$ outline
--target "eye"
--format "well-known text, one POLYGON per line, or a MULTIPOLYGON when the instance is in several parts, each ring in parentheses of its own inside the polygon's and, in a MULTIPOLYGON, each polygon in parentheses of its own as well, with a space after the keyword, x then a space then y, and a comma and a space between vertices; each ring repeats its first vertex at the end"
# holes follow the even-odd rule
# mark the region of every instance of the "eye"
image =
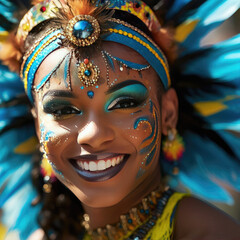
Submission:
POLYGON ((118 98, 114 100, 109 104, 108 109, 109 110, 119 109, 123 109, 134 108, 140 105, 142 103, 140 102, 135 99, 131 97, 121 97, 119 98, 118 98))
POLYGON ((60 117, 65 115, 80 114, 81 114, 81 111, 76 109, 77 108, 66 106, 68 107, 62 107, 64 108, 57 109, 53 111, 52 112, 51 114, 57 117, 60 117))
POLYGON ((48 114, 50 114, 56 119, 65 119, 70 117, 74 115, 78 115, 82 113, 82 111, 78 109, 74 106, 73 106, 68 102, 58 101, 58 100, 56 101, 50 101, 44 104, 43 107, 43 111, 48 114))

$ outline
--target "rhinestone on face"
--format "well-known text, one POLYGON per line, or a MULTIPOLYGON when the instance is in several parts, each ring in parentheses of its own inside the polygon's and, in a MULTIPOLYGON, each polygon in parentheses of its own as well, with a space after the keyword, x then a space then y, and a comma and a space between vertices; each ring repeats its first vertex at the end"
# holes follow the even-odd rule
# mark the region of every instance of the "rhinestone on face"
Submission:
POLYGON ((88 61, 88 64, 84 63, 87 61, 83 61, 82 63, 81 61, 78 67, 78 76, 85 87, 94 86, 97 82, 99 78, 100 74, 100 72, 99 68, 95 65, 94 65, 88 61))
POLYGON ((74 26, 73 29, 73 34, 76 38, 85 39, 89 37, 93 32, 94 30, 92 25, 89 21, 83 20, 78 21, 74 26))
POLYGON ((88 59, 84 59, 84 63, 87 65, 89 62, 89 60, 88 59))
POLYGON ((88 91, 87 94, 90 99, 92 99, 94 96, 94 92, 92 91, 88 91))
POLYGON ((91 76, 91 72, 88 68, 87 71, 86 69, 84 73, 87 77, 91 76))

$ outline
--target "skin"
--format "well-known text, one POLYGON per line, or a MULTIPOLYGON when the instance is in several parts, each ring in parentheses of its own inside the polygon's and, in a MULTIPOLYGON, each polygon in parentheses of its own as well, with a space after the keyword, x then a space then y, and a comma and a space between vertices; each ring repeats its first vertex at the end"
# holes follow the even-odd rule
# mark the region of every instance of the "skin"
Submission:
MULTIPOLYGON (((38 136, 41 141, 49 130, 53 132, 49 140, 44 142, 49 160, 55 165, 57 177, 78 197, 91 220, 90 224, 93 229, 117 222, 120 215, 126 213, 144 197, 159 186, 161 182, 159 159, 161 140, 161 135, 167 135, 168 128, 175 128, 177 123, 178 100, 174 90, 170 89, 161 95, 161 106, 159 102, 159 78, 152 68, 142 71, 142 77, 135 70, 123 71, 109 69, 109 79, 118 79, 114 86, 124 83, 129 80, 134 80, 137 86, 145 86, 147 95, 133 107, 129 107, 130 101, 125 108, 113 104, 114 100, 122 96, 121 89, 132 91, 131 86, 111 91, 106 80, 106 66, 99 51, 89 60, 99 67, 101 73, 98 88, 96 86, 84 88, 76 73, 76 62, 74 58, 70 68, 72 91, 66 88, 63 78, 64 74, 64 63, 50 81, 50 87, 45 86, 39 93, 35 94, 35 107, 33 111, 38 136), (78 157, 83 158, 87 155, 99 155, 112 153, 129 156, 124 166, 119 173, 107 180, 95 182, 90 182, 78 175, 69 160, 78 157), (150 134, 155 122, 158 126, 156 134, 156 152, 147 165, 143 162, 147 152, 141 152, 143 142, 150 134), (57 117, 52 113, 46 112, 46 105, 53 101, 57 102, 58 106, 70 106, 74 109, 73 114, 63 114, 57 117), (94 97, 89 99, 88 91, 94 91, 94 97), (150 110, 150 103, 154 105, 155 115, 150 110), (142 121, 135 127, 136 122, 143 117, 146 121, 142 121), (39 130, 41 123, 44 127, 44 131, 39 130), (60 94, 56 95, 57 91, 65 91, 60 94)), ((237 223, 235 226, 232 220, 217 210, 194 198, 188 198, 181 201, 177 209, 176 226, 174 233, 174 239, 203 239, 201 236, 209 236, 204 239, 219 239, 210 228, 215 230, 223 223, 231 225, 233 232, 237 230, 237 223), (203 227, 203 231, 199 232, 199 221, 207 222, 203 227), (187 222, 183 220, 187 211, 187 222), (216 223, 212 224, 212 217, 216 223), (194 210, 195 216, 191 214, 194 210), (209 220, 210 213, 212 216, 209 220), (204 215, 201 210, 204 210, 204 215)), ((129 61, 141 64, 147 64, 143 58, 134 51, 124 46, 112 43, 102 45, 110 54, 129 61)), ((68 53, 70 49, 60 49, 49 55, 43 62, 37 72, 34 84, 37 85, 56 65, 56 59, 60 59, 68 53)))

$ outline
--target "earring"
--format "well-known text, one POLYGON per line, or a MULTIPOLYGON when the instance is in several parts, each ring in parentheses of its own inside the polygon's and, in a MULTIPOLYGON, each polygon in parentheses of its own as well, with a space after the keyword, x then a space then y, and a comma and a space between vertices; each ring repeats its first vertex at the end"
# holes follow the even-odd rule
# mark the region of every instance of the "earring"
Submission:
POLYGON ((42 159, 41 162, 41 173, 43 177, 44 183, 43 187, 43 191, 46 193, 50 193, 52 189, 52 183, 56 181, 56 178, 51 166, 46 156, 46 154, 44 154, 42 159))
POLYGON ((166 160, 173 163, 174 164, 173 173, 173 174, 177 174, 178 172, 177 162, 182 156, 185 149, 184 146, 183 138, 178 134, 176 129, 174 128, 170 129, 169 128, 167 138, 164 142, 163 140, 163 153, 166 160))

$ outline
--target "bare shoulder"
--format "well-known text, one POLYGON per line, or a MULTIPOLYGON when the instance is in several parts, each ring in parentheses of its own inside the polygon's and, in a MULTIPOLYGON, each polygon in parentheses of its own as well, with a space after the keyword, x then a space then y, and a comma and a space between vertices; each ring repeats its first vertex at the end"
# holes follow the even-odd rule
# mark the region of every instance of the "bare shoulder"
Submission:
POLYGON ((32 233, 28 239, 29 240, 43 240, 44 234, 44 233, 42 229, 37 229, 36 231, 32 233))
POLYGON ((198 199, 192 197, 188 197, 183 199, 179 204, 176 213, 174 235, 174 240, 227 240, 240 240, 240 224, 232 218, 220 210, 198 199))

